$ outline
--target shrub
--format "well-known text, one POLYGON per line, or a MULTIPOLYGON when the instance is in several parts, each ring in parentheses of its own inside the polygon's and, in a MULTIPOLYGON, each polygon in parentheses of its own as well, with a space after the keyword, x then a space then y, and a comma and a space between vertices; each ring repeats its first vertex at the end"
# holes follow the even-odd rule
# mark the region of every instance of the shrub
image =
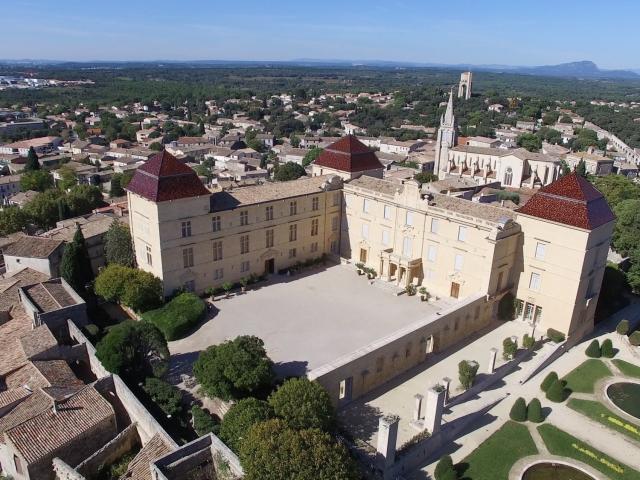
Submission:
POLYGON ((546 392, 546 398, 551 401, 557 403, 561 403, 566 399, 567 393, 565 389, 565 382, 559 379, 552 383, 546 392))
POLYGON ((157 378, 150 377, 145 380, 143 388, 145 392, 149 395, 155 404, 168 416, 174 417, 182 411, 182 401, 183 395, 180 389, 164 381, 157 378))
POLYGON ((220 428, 220 438, 235 452, 239 452, 243 440, 251 428, 256 424, 267 420, 273 417, 273 410, 267 402, 251 397, 239 401, 231 407, 223 419, 220 428))
POLYGON ((522 422, 526 421, 527 417, 527 406, 524 398, 520 397, 514 402, 509 414, 511 419, 518 422, 522 422))
POLYGON ((550 327, 547 331, 547 337, 551 339, 552 341, 556 343, 560 343, 564 341, 565 340, 565 336, 563 333, 556 330, 550 327))
POLYGON ((410 296, 412 296, 416 295, 417 291, 417 290, 414 284, 410 284, 405 287, 405 293, 410 296))
POLYGON ((240 336, 236 339, 212 346, 201 352, 193 368, 194 374, 206 394, 226 400, 243 398, 250 395, 256 391, 271 386, 273 379, 273 364, 266 354, 263 341, 255 336, 240 336))
POLYGON ((634 331, 629 337, 629 341, 631 345, 636 346, 640 346, 640 331, 634 331))
POLYGON ((626 319, 622 319, 618 324, 616 328, 616 332, 621 335, 627 335, 629 332, 630 328, 630 324, 628 320, 626 319))
POLYGON ((558 382, 558 376, 556 372, 552 371, 545 377, 540 386, 541 390, 545 392, 547 392, 553 383, 554 384, 557 380, 558 382))
POLYGON ((600 358, 601 356, 601 352, 600 345, 597 339, 594 339, 588 346, 585 352, 586 355, 591 358, 600 358))
POLYGON ((515 297, 511 292, 507 292, 501 299, 498 304, 498 317, 500 320, 507 321, 514 320, 516 311, 515 304, 515 297))
POLYGON ((459 371, 459 380, 464 389, 467 390, 472 386, 478 371, 479 366, 480 365, 476 362, 464 360, 459 363, 458 367, 459 371))
POLYGON ((457 473, 454 466, 452 459, 450 455, 445 455, 439 460, 437 464, 434 472, 434 476, 436 480, 447 480, 451 479, 455 480, 457 477, 457 473))
POLYGON ((335 420, 335 412, 329 394, 319 383, 308 380, 306 377, 289 379, 269 397, 268 401, 277 416, 282 419, 292 428, 297 429, 316 428, 327 431, 331 429, 335 420))
POLYGON ((542 411, 541 403, 537 398, 533 398, 527 407, 527 420, 534 423, 541 423, 544 419, 542 411))
POLYGON ((531 350, 535 345, 535 341, 534 337, 527 334, 523 334, 522 345, 524 349, 531 350))
POLYGON ((601 348, 601 355, 606 358, 612 358, 615 356, 615 352, 612 343, 611 339, 606 338, 603 342, 601 348))
POLYGON ((214 417, 205 410, 199 406, 194 405, 191 410, 193 428, 199 436, 205 435, 209 433, 217 433, 219 429, 219 424, 215 421, 214 417))
POLYGON ((120 302, 138 312, 142 312, 157 308, 162 304, 163 289, 161 281, 150 273, 136 269, 116 264, 111 264, 104 268, 96 278, 94 288, 95 293, 107 301, 120 302))
POLYGON ((503 340, 503 358, 506 360, 510 360, 514 358, 518 348, 517 343, 510 338, 512 337, 508 337, 503 340))
POLYGON ((92 338, 94 339, 98 337, 100 333, 100 327, 94 324, 87 324, 84 328, 85 332, 92 338))
POLYGON ((162 332, 167 340, 170 341, 177 339, 184 335, 202 319, 206 310, 205 302, 199 297, 192 293, 182 293, 174 298, 168 303, 159 309, 148 311, 142 315, 142 319, 150 322, 157 326, 162 332))

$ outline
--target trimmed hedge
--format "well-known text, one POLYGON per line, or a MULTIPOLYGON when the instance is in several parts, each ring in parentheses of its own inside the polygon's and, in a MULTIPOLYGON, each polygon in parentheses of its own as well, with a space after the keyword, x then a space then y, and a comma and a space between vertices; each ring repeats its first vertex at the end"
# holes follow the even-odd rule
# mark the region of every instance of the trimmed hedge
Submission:
POLYGON ((549 388, 546 392, 547 399, 553 402, 558 403, 564 402, 568 395, 568 393, 565 388, 566 383, 562 380, 556 380, 549 388))
POLYGON ((629 341, 631 345, 636 346, 640 346, 640 331, 634 331, 629 337, 629 341))
POLYGON ((541 423, 544 419, 544 418, 540 401, 536 398, 533 398, 527 407, 527 420, 534 423, 541 423))
POLYGON ((613 347, 611 339, 605 339, 602 344, 601 347, 601 353, 602 357, 609 358, 613 358, 615 355, 615 351, 613 347))
POLYGON ((146 312, 142 315, 142 319, 153 323, 163 334, 167 341, 175 340, 184 335, 202 319, 206 310, 205 302, 199 297, 192 293, 182 293, 161 308, 146 312))
POLYGON ((540 386, 541 390, 545 392, 547 392, 551 386, 552 385, 557 381, 558 381, 558 376, 556 372, 552 371, 545 377, 540 386))
POLYGON ((456 480, 458 477, 452 459, 450 455, 444 455, 438 462, 435 469, 434 474, 435 480, 456 480))
POLYGON ((585 351, 585 353, 588 357, 593 358, 600 358, 601 356, 601 351, 599 341, 595 338, 589 345, 585 351))
POLYGON ((627 335, 629 332, 630 328, 630 324, 628 320, 626 319, 622 319, 618 324, 616 328, 616 332, 621 335, 627 335))
POLYGON ((556 330, 550 327, 547 331, 547 337, 551 339, 552 341, 556 343, 560 343, 564 341, 565 340, 565 336, 563 333, 556 330))
POLYGON ((518 422, 523 422, 527 420, 527 406, 524 398, 521 397, 516 400, 511 409, 509 414, 511 419, 518 422))

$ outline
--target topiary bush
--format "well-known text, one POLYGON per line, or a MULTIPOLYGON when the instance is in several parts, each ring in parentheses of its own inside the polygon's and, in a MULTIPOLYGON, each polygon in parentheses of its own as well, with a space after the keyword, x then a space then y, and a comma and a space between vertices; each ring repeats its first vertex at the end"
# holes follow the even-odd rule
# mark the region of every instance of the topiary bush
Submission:
POLYGON ((203 318, 206 311, 206 304, 201 298, 192 293, 181 293, 161 308, 145 312, 142 316, 143 320, 151 322, 161 330, 167 341, 175 340, 183 336, 187 333, 203 318))
POLYGON ((547 337, 556 343, 560 343, 564 341, 565 340, 565 336, 563 333, 556 330, 550 327, 547 331, 547 337))
POLYGON ((631 345, 636 346, 640 346, 640 331, 634 331, 629 337, 629 341, 631 345))
POLYGON ((454 466, 452 459, 450 455, 444 455, 438 462, 435 469, 434 474, 435 480, 457 480, 457 473, 454 466))
POLYGON ((558 379, 550 386, 546 392, 546 398, 552 402, 559 403, 563 402, 566 398, 568 393, 565 388, 565 382, 558 379))
POLYGON ((616 332, 621 335, 627 335, 629 332, 630 328, 630 324, 628 320, 626 319, 622 319, 618 324, 616 328, 616 332))
POLYGON ((588 357, 593 358, 600 358, 601 356, 601 351, 599 341, 595 338, 589 345, 585 351, 585 353, 588 357))
POLYGON ((528 350, 532 350, 533 349, 535 345, 535 341, 534 337, 527 334, 524 334, 522 340, 522 347, 528 350))
POLYGON ((517 342, 515 342, 510 338, 512 337, 508 337, 503 340, 503 360, 510 360, 514 358, 516 354, 518 349, 517 342))
POLYGON ((545 392, 547 392, 553 383, 554 384, 557 380, 558 382, 558 376, 556 372, 552 371, 545 377, 540 386, 541 390, 545 392))
POLYGON ((510 418, 515 421, 519 422, 523 422, 527 420, 527 406, 523 397, 519 397, 514 403, 510 411, 510 418))
POLYGON ((544 418, 540 401, 536 398, 533 398, 527 407, 527 420, 534 423, 541 423, 544 419, 544 418))
POLYGON ((613 358, 615 355, 615 351, 613 347, 611 339, 606 338, 603 342, 601 348, 601 355, 606 358, 613 358))

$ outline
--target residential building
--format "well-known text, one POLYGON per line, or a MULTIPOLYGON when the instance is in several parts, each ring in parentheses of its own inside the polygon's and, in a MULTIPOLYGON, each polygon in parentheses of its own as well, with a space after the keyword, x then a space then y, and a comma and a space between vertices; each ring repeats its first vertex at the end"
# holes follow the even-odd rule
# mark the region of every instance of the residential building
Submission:
POLYGON ((356 137, 352 135, 347 135, 324 149, 312 165, 312 176, 334 175, 338 175, 345 181, 351 180, 360 176, 365 175, 382 178, 384 170, 384 167, 373 151, 365 145, 356 137))
POLYGON ((5 176, 0 176, 0 206, 7 205, 10 198, 21 191, 20 182, 21 175, 9 175, 5 176))
POLYGON ((23 236, 10 245, 4 248, 3 253, 7 272, 17 271, 28 267, 32 269, 43 273, 51 277, 59 277, 59 268, 63 253, 64 243, 62 240, 58 240, 29 236, 23 236))
POLYGON ((573 152, 566 154, 565 159, 566 163, 572 170, 576 168, 578 164, 582 161, 585 163, 586 172, 592 175, 608 175, 614 172, 614 160, 600 155, 586 152, 573 152))

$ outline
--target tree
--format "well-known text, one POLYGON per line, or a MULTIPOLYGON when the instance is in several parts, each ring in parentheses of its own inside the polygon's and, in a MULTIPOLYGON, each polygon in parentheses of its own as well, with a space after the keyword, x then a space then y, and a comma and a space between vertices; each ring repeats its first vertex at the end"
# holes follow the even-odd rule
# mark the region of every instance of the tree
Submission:
POLYGON ((21 208, 14 206, 10 206, 8 207, 4 207, 0 212, 0 236, 4 236, 21 231, 27 226, 29 219, 25 212, 21 208))
POLYGON ((566 398, 568 392, 565 389, 565 381, 558 379, 552 383, 546 392, 546 396, 548 400, 553 401, 551 402, 559 403, 563 402, 566 398))
POLYGON ((292 147, 297 148, 298 148, 300 144, 300 140, 298 136, 292 133, 289 138, 290 138, 290 143, 292 147))
POLYGON ((163 145, 159 142, 154 142, 149 145, 149 149, 155 151, 161 151, 164 149, 163 145))
POLYGON ((577 174, 583 177, 587 177, 586 164, 584 160, 580 160, 576 166, 575 170, 577 174))
POLYGON ((605 197, 610 207, 614 208, 624 200, 636 199, 640 199, 640 186, 625 176, 612 174, 612 175, 592 177, 592 180, 595 186, 605 197))
POLYGON ((128 227, 118 220, 114 220, 104 236, 104 241, 105 257, 107 264, 117 264, 129 267, 133 267, 135 263, 135 259, 132 246, 132 241, 130 231, 128 227))
POLYGON ((292 162, 288 162, 278 166, 275 172, 274 177, 274 181, 286 181, 295 180, 301 177, 306 175, 305 169, 300 165, 296 163, 292 162))
POLYGON ((438 180, 438 178, 435 174, 427 172, 422 172, 414 175, 414 180, 415 180, 421 184, 428 183, 438 180))
POLYGON ((181 390, 174 386, 160 379, 152 377, 148 377, 145 381, 143 389, 160 409, 168 416, 174 417, 182 411, 182 403, 183 395, 181 390))
POLYGON ((212 415, 198 405, 194 405, 191 410, 192 420, 193 427, 197 435, 202 436, 211 433, 217 434, 220 426, 212 415))
POLYGON ((473 385, 479 366, 478 362, 464 360, 459 363, 458 367, 459 371, 459 380, 464 389, 464 390, 468 390, 473 385))
POLYGON ((114 197, 119 197, 125 195, 125 191, 122 187, 121 182, 122 178, 122 174, 114 174, 111 179, 110 186, 109 196, 113 198, 114 197))
POLYGON ((556 372, 552 371, 544 378, 540 386, 541 390, 545 392, 547 392, 551 386, 551 385, 557 381, 558 381, 558 376, 556 372))
POLYGON ((126 288, 128 279, 131 275, 131 269, 118 264, 111 264, 102 269, 96 278, 94 285, 94 292, 105 300, 112 302, 118 302, 122 297, 126 288))
POLYGON ((269 398, 269 403, 278 417, 283 419, 291 428, 299 429, 312 428, 328 431, 332 428, 335 420, 335 412, 329 394, 319 383, 311 381, 305 377, 289 379, 274 392, 269 398))
POLYGON ((72 168, 67 165, 64 165, 57 170, 60 179, 58 181, 58 186, 63 190, 67 190, 78 184, 77 174, 72 168))
POLYGON ((264 348, 264 341, 254 336, 239 336, 233 340, 217 345, 211 346, 201 353, 194 365, 194 374, 204 390, 209 396, 218 397, 224 400, 236 399, 246 397, 259 390, 270 386, 274 378, 272 361, 268 357, 264 348))
POLYGON ((84 237, 80 226, 78 225, 75 233, 72 242, 66 244, 64 250, 60 266, 60 271, 61 275, 70 286, 78 293, 83 293, 93 278, 93 275, 84 237))
POLYGON ((627 255, 632 251, 639 248, 638 241, 640 237, 640 199, 628 199, 620 202, 613 209, 617 219, 612 238, 612 245, 615 250, 623 255, 627 255))
POLYGON ((273 410, 267 402, 251 397, 240 400, 234 404, 224 416, 220 429, 220 438, 235 452, 240 452, 243 440, 245 439, 250 429, 256 424, 274 418, 273 410))
POLYGON ((457 473, 454 466, 452 459, 450 455, 446 455, 441 457, 437 464, 435 468, 434 473, 435 480, 457 480, 457 473))
POLYGON ((41 228, 46 229, 53 227, 58 219, 58 199, 63 198, 63 193, 57 190, 53 189, 38 194, 29 202, 24 207, 25 212, 29 218, 41 228))
POLYGON ((102 193, 98 187, 91 185, 84 184, 73 186, 65 198, 65 201, 69 209, 73 216, 78 216, 86 214, 103 204, 103 197, 102 193))
POLYGON ((290 428, 281 420, 275 419, 260 423, 251 428, 240 450, 240 458, 245 474, 245 480, 294 480, 355 480, 360 478, 357 468, 344 446, 336 442, 326 433, 316 430, 295 430, 290 428))
POLYGON ((303 159, 302 165, 305 167, 313 163, 318 157, 322 152, 323 148, 313 147, 306 153, 303 159))
POLYGON ((94 288, 95 293, 107 301, 119 302, 138 312, 143 312, 157 308, 162 304, 163 296, 162 281, 150 273, 116 264, 111 264, 100 271, 95 281, 94 288))
POLYGON ((599 343, 597 339, 594 339, 589 345, 584 353, 588 356, 592 358, 600 358, 601 356, 601 351, 599 343))
POLYGON ((151 375, 161 377, 166 372, 169 356, 167 344, 161 332, 153 325, 147 322, 127 320, 110 328, 107 333, 96 346, 96 356, 107 370, 136 381, 143 379, 151 375))
POLYGON ((517 352, 518 348, 517 341, 513 341, 511 337, 508 337, 503 340, 503 360, 510 360, 514 358, 517 352))
POLYGON ((541 423, 544 419, 544 418, 540 401, 536 398, 533 398, 529 403, 527 407, 527 420, 534 423, 541 423))
POLYGON ((21 191, 35 191, 42 192, 53 187, 54 183, 52 175, 48 172, 44 170, 34 170, 32 171, 28 171, 23 174, 20 179, 20 183, 21 191))
POLYGON ((25 172, 40 170, 41 166, 39 160, 39 158, 33 147, 31 146, 28 151, 27 161, 26 161, 24 169, 25 172))
POLYGON ((561 159, 560 162, 560 173, 562 177, 571 173, 571 170, 568 164, 565 159, 561 159))
POLYGON ((530 133, 523 133, 517 139, 517 145, 531 152, 537 152, 541 149, 542 145, 541 139, 537 135, 530 133))
POLYGON ((615 355, 615 351, 613 347, 611 339, 608 338, 603 341, 601 348, 601 353, 602 357, 609 358, 613 358, 615 355))
POLYGON ((523 397, 519 397, 514 403, 510 411, 510 418, 515 421, 519 422, 523 422, 527 420, 527 406, 523 397))

